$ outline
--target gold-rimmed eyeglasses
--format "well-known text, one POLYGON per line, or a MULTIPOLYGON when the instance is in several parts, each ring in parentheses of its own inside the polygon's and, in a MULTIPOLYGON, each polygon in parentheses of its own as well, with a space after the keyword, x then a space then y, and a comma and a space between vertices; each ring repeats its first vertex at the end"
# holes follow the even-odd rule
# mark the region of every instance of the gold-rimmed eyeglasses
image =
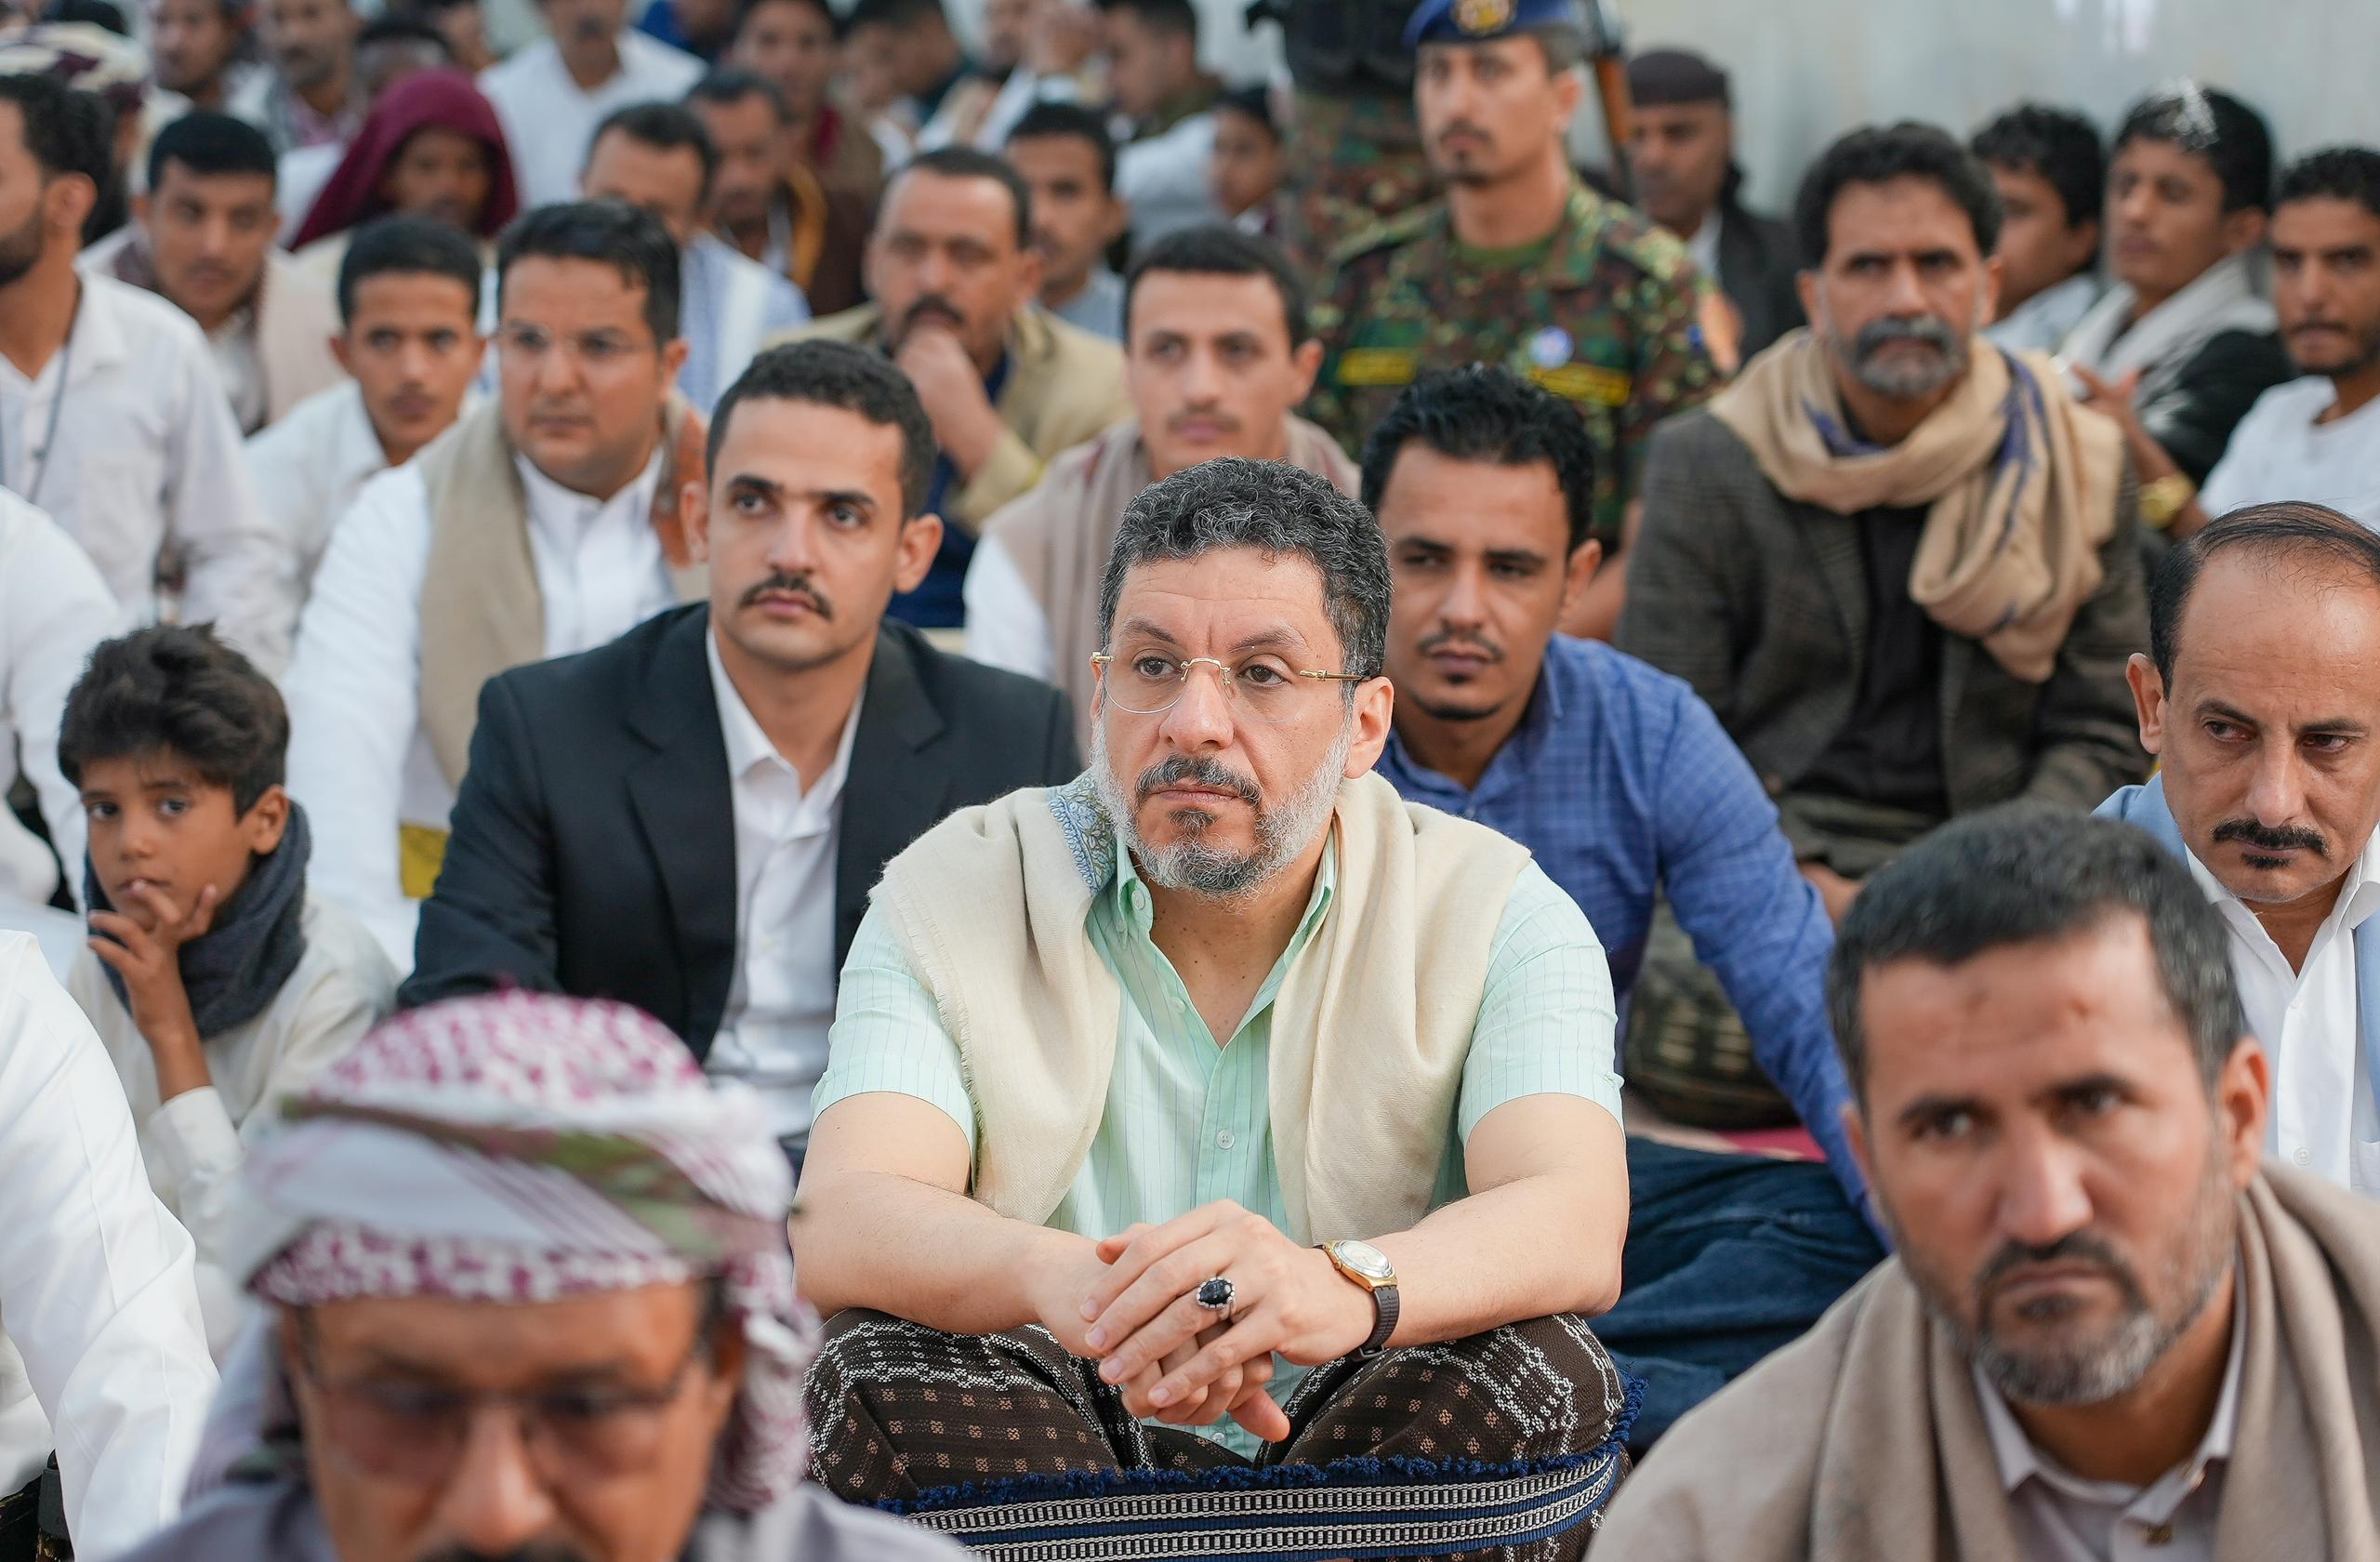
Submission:
POLYGON ((1271 654, 1251 655, 1236 665, 1207 656, 1183 657, 1164 650, 1142 649, 1117 655, 1098 652, 1090 658, 1101 680, 1104 695, 1117 708, 1134 714, 1158 714, 1170 708, 1181 698, 1194 668, 1203 665, 1214 669, 1228 701, 1253 720, 1276 723, 1294 715, 1302 697, 1318 682, 1365 682, 1365 675, 1347 672, 1293 668, 1271 654))

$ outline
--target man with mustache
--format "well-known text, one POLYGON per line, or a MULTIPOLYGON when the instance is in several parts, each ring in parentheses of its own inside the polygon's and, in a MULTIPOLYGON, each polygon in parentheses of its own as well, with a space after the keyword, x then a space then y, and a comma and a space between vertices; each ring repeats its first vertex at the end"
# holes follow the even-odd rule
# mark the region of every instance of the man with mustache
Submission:
POLYGON ((134 222, 84 251, 77 263, 86 271, 158 293, 188 313, 205 333, 243 435, 251 435, 289 414, 298 402, 338 382, 343 374, 329 344, 339 328, 330 289, 277 248, 276 160, 262 133, 230 114, 189 113, 162 130, 150 149, 146 190, 132 196, 134 222))
POLYGON ((1479 821, 1516 840, 1587 914, 1609 962, 1616 999, 1624 1004, 1636 985, 1658 898, 1665 895, 1694 947, 1743 1013, 1756 1064, 1824 1147, 1826 1167, 1629 1137, 1629 1290, 1597 1331, 1649 1388, 1633 1439, 1643 1447, 1735 1374, 1803 1330, 1883 1254, 1865 1221, 1866 1185, 1844 1141, 1841 1112, 1849 1098, 1826 1019, 1822 976, 1832 933, 1817 893, 1800 875, 1771 801, 1707 706, 1680 682, 1602 643, 1556 635, 1556 623, 1601 562, 1592 531, 1593 445, 1570 404, 1498 366, 1427 375, 1401 396, 1365 447, 1363 496, 1386 533, 1395 589, 1386 666, 1400 696, 1380 771, 1407 799, 1479 821))
POLYGON ((2371 1204, 2264 1154, 2269 1072, 2224 958, 2225 928, 2181 865, 2137 832, 2036 804, 2009 804, 1955 823, 1881 873, 1843 924, 1828 983, 1835 1026, 1858 1105, 1848 1128, 1899 1250, 1816 1328, 1677 1427, 1620 1491, 1597 1549, 1644 1562, 1792 1562, 2185 1557, 2221 1562, 2380 1555, 2380 1226, 2371 1204))
POLYGON ((130 1562, 960 1562, 961 1549, 896 1520, 851 1509, 801 1480, 807 1450, 799 1398, 816 1319, 798 1296, 784 1238, 793 1191, 757 1101, 744 1089, 709 1085, 661 1026, 624 1006, 511 991, 390 1019, 287 1101, 277 1134, 241 1166, 234 1209, 242 1279, 256 1306, 209 1422, 183 1517, 128 1554, 130 1562))
POLYGON ((1566 631, 1608 639, 1620 608, 1645 450, 1656 424, 1709 396, 1721 377, 1704 329, 1726 315, 1725 300, 1695 271, 1684 246, 1634 210, 1593 194, 1572 170, 1566 139, 1586 90, 1580 66, 1588 31, 1578 0, 1423 0, 1408 23, 1404 41, 1417 52, 1413 92, 1425 152, 1447 193, 1348 242, 1333 258, 1334 287, 1316 319, 1326 354, 1309 414, 1352 452, 1421 372, 1477 362, 1502 364, 1577 404, 1595 442, 1596 531, 1607 565, 1575 603, 1566 631))
POLYGON ((261 43, 271 68, 250 75, 230 101, 228 111, 254 124, 264 133, 276 154, 345 141, 360 124, 365 109, 364 93, 357 78, 354 55, 361 19, 349 0, 264 0, 259 8, 261 43))
POLYGON ((501 121, 524 208, 576 198, 583 162, 599 127, 609 115, 638 103, 679 100, 705 73, 701 60, 628 26, 628 0, 536 0, 549 33, 481 73, 479 85, 501 121))
POLYGON ((2274 298, 2284 345, 2303 377, 2267 391, 2240 425, 2191 510, 2177 518, 2174 529, 2180 536, 2241 505, 2294 498, 2317 502, 2380 529, 2380 151, 2336 146, 2310 154, 2283 172, 2278 183, 2271 238, 2275 274, 2274 298))
POLYGON ((883 864, 952 809, 1071 776, 1080 768, 1070 717, 1051 689, 938 652, 883 611, 896 590, 914 585, 933 558, 942 523, 923 509, 933 442, 914 390, 881 357, 844 344, 811 343, 763 351, 721 398, 708 438, 707 483, 693 476, 676 493, 683 534, 709 571, 708 602, 674 609, 586 654, 503 674, 487 686, 442 876, 420 918, 416 967, 399 999, 408 1006, 506 986, 629 1001, 670 1026, 713 1078, 740 1079, 760 1092, 773 1134, 799 1159, 834 1012, 837 974, 883 864))
MULTIPOLYGON (((2121 668, 2147 632, 2135 494, 2119 430, 2076 402, 2044 358, 2011 355, 1976 335, 1992 318, 2000 207, 1989 173, 1941 130, 1908 123, 1853 131, 1824 152, 1802 184, 1794 219, 1808 268, 1799 281, 1810 324, 1756 358, 1713 404, 1656 433, 1647 465, 1646 515, 1618 646, 1693 685, 1753 766, 1808 877, 1837 921, 1868 874, 1952 815, 2018 796, 2084 809, 2144 771, 2121 668)), ((1739 1021, 1672 920, 1656 925, 1631 1027, 1629 1080, 1672 1115, 1713 1127, 1752 1127, 1785 1115, 1755 1068, 1739 1021)))
POLYGON ((482 685, 508 668, 599 646, 672 602, 703 596, 706 577, 678 516, 677 487, 700 470, 702 425, 672 390, 686 349, 678 337, 678 248, 655 218, 615 202, 539 207, 506 230, 497 264, 496 397, 456 422, 411 460, 368 481, 332 535, 299 625, 299 646, 284 685, 293 727, 288 785, 315 825, 314 882, 376 933, 401 974, 412 967, 416 906, 435 882, 456 794, 469 762, 482 685))
POLYGON ((2161 761, 2157 778, 2112 796, 2099 812, 2139 825, 2186 861, 2198 890, 2220 910, 2248 1024, 2273 1059, 2272 1154, 2363 1194, 2380 1196, 2380 848, 2373 844, 2380 814, 2380 702, 2368 670, 2380 650, 2380 537, 2341 514, 2309 503, 2253 506, 2219 520, 2175 548, 2161 564, 2150 598, 2149 652, 2129 660, 2142 745, 2161 761))
POLYGON ((846 963, 795 1241, 806 1292, 833 1318, 809 1388, 823 1486, 846 1500, 910 1502, 978 1548, 1064 1555, 1075 1539, 1128 1532, 1138 1555, 1215 1555, 1217 1530, 1269 1517, 1268 1555, 1329 1559, 1356 1552, 1541 1562, 1581 1555, 1605 1480, 1616 1476, 1631 1397, 1585 1322, 1617 1296, 1627 1202, 1606 963, 1583 916, 1518 846, 1481 826, 1404 801, 1372 770, 1390 729, 1388 553, 1373 518, 1323 478, 1283 463, 1222 457, 1173 473, 1130 502, 1103 576, 1091 768, 1078 780, 955 814, 889 865, 846 963), (1378 1465, 1370 1485, 1321 1467, 1355 1453, 1378 1465))
POLYGON ((1271 242, 1220 226, 1179 231, 1143 254, 1122 285, 1127 383, 1137 415, 1058 457, 1040 485, 992 516, 965 581, 968 654, 975 658, 1054 683, 1069 695, 1087 743, 1099 677, 1091 658, 1099 644, 1099 583, 1124 509, 1143 489, 1185 468, 1223 456, 1288 462, 1325 478, 1345 494, 1355 491, 1356 469, 1326 433, 1293 414, 1310 389, 1321 350, 1308 328, 1304 289, 1286 258, 1271 242))
POLYGON ((1130 413, 1117 346, 1055 318, 1038 304, 1043 267, 1031 241, 1033 212, 1029 188, 1010 163, 978 150, 951 146, 920 154, 896 173, 885 192, 869 244, 866 271, 874 301, 814 322, 797 337, 859 343, 885 352, 918 389, 939 446, 925 507, 946 523, 939 553, 924 579, 894 599, 892 614, 921 628, 956 629, 962 621, 962 586, 977 534, 994 511, 1040 483, 1047 462, 1130 413))

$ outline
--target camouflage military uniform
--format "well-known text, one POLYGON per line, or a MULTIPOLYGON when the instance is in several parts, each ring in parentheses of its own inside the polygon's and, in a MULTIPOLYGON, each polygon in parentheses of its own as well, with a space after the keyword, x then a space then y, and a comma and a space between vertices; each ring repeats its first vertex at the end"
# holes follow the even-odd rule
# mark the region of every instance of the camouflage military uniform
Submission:
POLYGON ((1362 235, 1339 252, 1335 289, 1316 318, 1327 355, 1308 413, 1352 451, 1421 371, 1480 362, 1503 364, 1574 402, 1584 415, 1597 456, 1595 532, 1608 549, 1619 541, 1623 507, 1635 493, 1646 443, 1658 422, 1705 399, 1720 382, 1698 322, 1707 293, 1682 245, 1625 205, 1605 200, 1580 184, 1541 259, 1526 268, 1484 266, 1462 252, 1444 203, 1433 203, 1362 235))
POLYGON ((1410 94, 1342 93, 1301 89, 1295 93, 1289 124, 1286 126, 1281 237, 1285 248, 1311 282, 1329 277, 1329 259, 1350 240, 1424 203, 1435 190, 1422 152, 1410 94))

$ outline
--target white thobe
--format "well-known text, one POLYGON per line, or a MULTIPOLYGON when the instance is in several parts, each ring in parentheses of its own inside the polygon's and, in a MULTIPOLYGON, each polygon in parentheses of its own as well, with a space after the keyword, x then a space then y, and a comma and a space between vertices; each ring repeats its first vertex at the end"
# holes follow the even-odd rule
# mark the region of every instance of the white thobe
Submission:
MULTIPOLYGON (((64 703, 92 648, 112 631, 117 616, 114 602, 93 564, 49 517, 8 493, 0 492, 0 779, 9 773, 5 759, 12 748, 36 794, 73 895, 80 902, 86 825, 77 789, 65 779, 58 765, 59 732, 64 703)), ((18 873, 0 862, 0 893, 38 905, 53 891, 46 851, 0 810, 0 833, 13 838, 0 843, 0 859, 25 858, 18 873)))
POLYGON ((577 86, 551 38, 542 38, 479 74, 478 86, 497 111, 510 152, 522 208, 578 199, 580 178, 594 133, 605 117, 617 109, 652 100, 677 102, 704 73, 700 60, 631 29, 617 37, 620 68, 613 77, 589 92, 577 86))
MULTIPOLYGON (((285 686, 292 733, 288 769, 290 791, 308 809, 316 842, 309 882, 364 922, 401 973, 411 971, 417 904, 404 896, 400 873, 399 828, 406 823, 444 830, 455 798, 421 722, 421 602, 433 529, 427 490, 416 461, 371 478, 332 536, 299 626, 298 647, 285 686)), ((542 607, 544 656, 554 657, 600 646, 677 600, 650 512, 662 462, 658 449, 639 477, 606 502, 571 492, 521 461, 530 516, 529 545, 542 607)))

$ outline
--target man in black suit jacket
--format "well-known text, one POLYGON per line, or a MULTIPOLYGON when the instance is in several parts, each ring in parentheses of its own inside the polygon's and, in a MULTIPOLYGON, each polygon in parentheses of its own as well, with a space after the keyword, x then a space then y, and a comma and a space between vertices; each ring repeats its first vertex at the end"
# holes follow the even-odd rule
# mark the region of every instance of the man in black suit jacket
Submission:
POLYGON ((1706 59, 1687 51, 1666 49, 1638 54, 1628 64, 1633 113, 1628 155, 1636 203, 1656 221, 1687 243, 1697 260, 1736 310, 1741 323, 1739 357, 1747 361, 1805 321, 1795 279, 1802 261, 1789 225, 1753 213, 1740 202, 1741 171, 1733 159, 1731 89, 1727 75, 1706 59))
POLYGON ((806 1132, 808 1089, 824 1062, 833 980, 884 863, 950 811, 1080 773, 1073 720, 1063 697, 1048 686, 937 652, 911 628, 883 620, 884 603, 924 574, 939 544, 939 520, 919 513, 930 479, 934 437, 912 387, 881 358, 840 344, 810 343, 763 352, 721 399, 710 434, 709 484, 688 484, 680 509, 692 546, 711 566, 709 602, 668 611, 596 651, 506 672, 487 683, 443 869, 419 920, 416 971, 400 996, 407 1007, 504 985, 621 999, 672 1027, 713 1073, 743 1078, 759 1088, 789 1143, 806 1132), (832 951, 800 935, 832 926, 832 951))

